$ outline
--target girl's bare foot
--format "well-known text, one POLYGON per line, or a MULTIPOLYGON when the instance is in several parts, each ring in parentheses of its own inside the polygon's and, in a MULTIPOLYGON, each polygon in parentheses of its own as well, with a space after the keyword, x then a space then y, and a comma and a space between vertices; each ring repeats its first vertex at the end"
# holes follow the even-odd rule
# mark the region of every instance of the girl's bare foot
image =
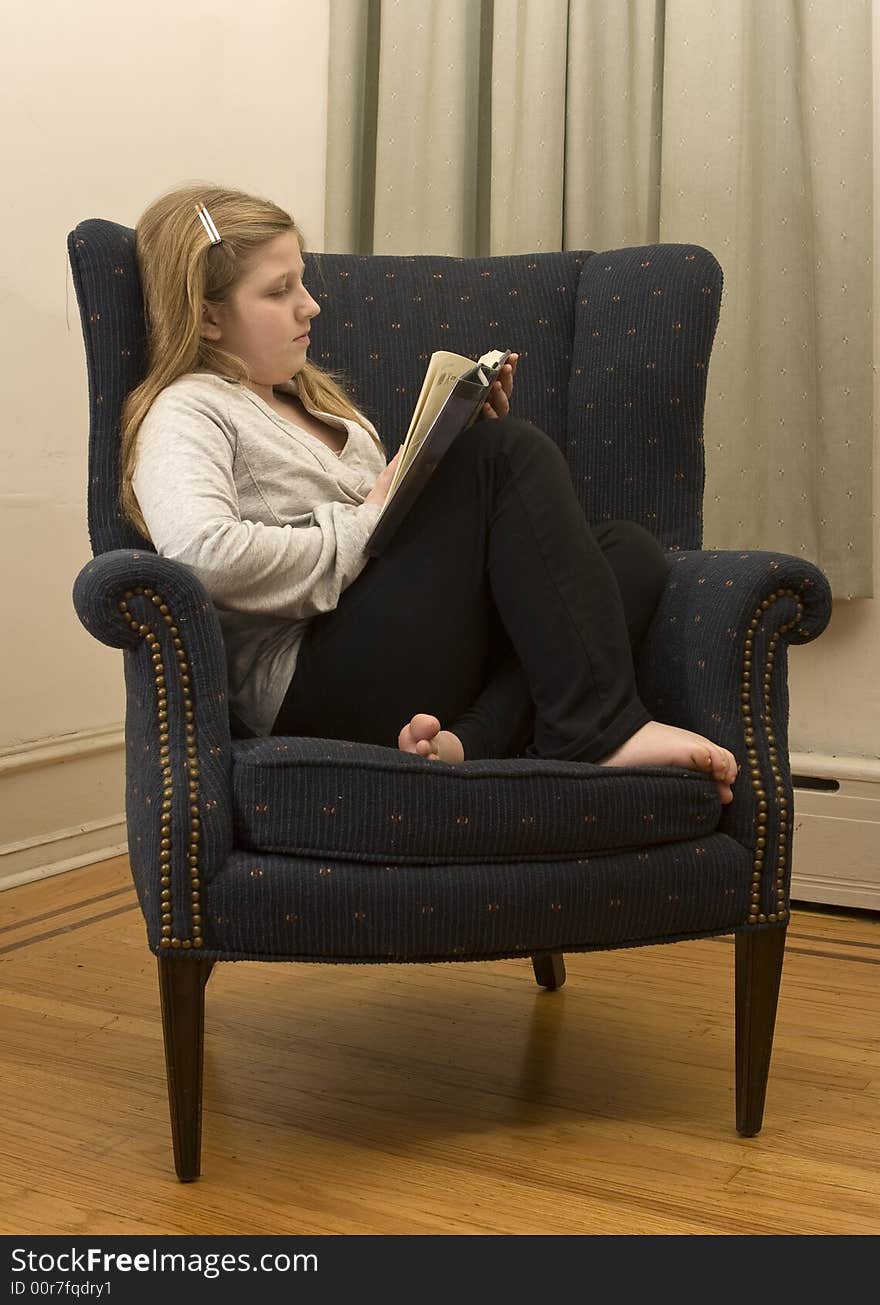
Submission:
POLYGON ((414 753, 430 760, 440 760, 452 763, 464 761, 464 750, 458 736, 449 731, 441 730, 438 717, 419 712, 400 732, 398 742, 399 749, 406 752, 414 753))
POLYGON ((635 732, 620 748, 601 761, 602 765, 629 766, 662 765, 679 766, 711 774, 717 784, 723 805, 733 801, 732 785, 738 772, 736 760, 730 751, 697 734, 678 727, 651 721, 635 732))

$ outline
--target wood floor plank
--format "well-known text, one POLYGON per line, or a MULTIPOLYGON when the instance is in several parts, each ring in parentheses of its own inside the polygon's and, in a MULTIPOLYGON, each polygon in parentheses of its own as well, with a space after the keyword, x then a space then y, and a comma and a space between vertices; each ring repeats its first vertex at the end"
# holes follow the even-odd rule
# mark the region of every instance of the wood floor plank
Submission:
POLYGON ((124 857, 0 893, 0 1232, 22 1234, 324 1233, 351 1234, 874 1234, 880 1231, 880 927, 867 913, 795 912, 789 935, 763 1132, 743 1140, 734 1129, 733 946, 728 938, 566 957, 568 984, 553 994, 536 988, 529 961, 422 966, 218 965, 207 988, 202 1180, 181 1186, 173 1173, 156 971, 124 857))

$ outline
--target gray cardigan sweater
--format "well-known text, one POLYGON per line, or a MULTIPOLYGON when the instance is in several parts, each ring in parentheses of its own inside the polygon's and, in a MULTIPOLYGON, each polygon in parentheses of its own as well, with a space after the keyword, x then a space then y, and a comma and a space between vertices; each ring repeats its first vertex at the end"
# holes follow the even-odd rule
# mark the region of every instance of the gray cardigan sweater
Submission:
MULTIPOLYGON (((381 507, 363 502, 387 461, 370 434, 372 426, 319 413, 324 420, 347 431, 347 442, 338 455, 292 421, 284 419, 250 389, 206 371, 180 376, 157 397, 139 429, 133 487, 156 551, 188 565, 204 584, 218 612, 226 648, 230 707, 254 734, 269 735, 296 665, 299 647, 312 616, 335 608, 343 591, 357 578, 369 560, 362 549, 381 507)), ((275 389, 297 394, 296 381, 288 381, 275 389)))

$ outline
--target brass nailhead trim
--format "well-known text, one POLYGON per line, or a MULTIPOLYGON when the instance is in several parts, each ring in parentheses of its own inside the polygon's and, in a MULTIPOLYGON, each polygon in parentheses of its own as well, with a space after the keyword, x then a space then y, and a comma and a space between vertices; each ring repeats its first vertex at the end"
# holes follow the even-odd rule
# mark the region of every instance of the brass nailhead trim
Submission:
POLYGON ((201 948, 203 944, 201 932, 199 862, 198 767, 193 758, 197 755, 193 706, 191 698, 189 669, 184 648, 168 606, 152 588, 137 587, 127 592, 117 606, 130 627, 143 636, 150 649, 157 694, 157 714, 159 725, 159 754, 163 783, 163 798, 160 830, 161 902, 161 947, 166 948, 201 948), (129 611, 128 603, 135 595, 150 598, 169 630, 176 656, 178 677, 183 693, 187 744, 188 791, 190 800, 190 831, 187 858, 190 871, 192 937, 182 939, 173 935, 172 921, 170 864, 171 856, 171 811, 174 782, 169 758, 170 754, 165 669, 160 640, 151 628, 135 619, 129 611))
POLYGON ((762 601, 749 624, 744 653, 741 692, 745 739, 752 787, 755 791, 758 813, 757 835, 751 883, 751 896, 748 924, 786 921, 784 880, 786 861, 785 849, 788 825, 787 804, 770 712, 772 676, 776 648, 780 637, 796 626, 803 617, 803 605, 797 592, 791 589, 778 589, 771 597, 762 601), (751 703, 752 674, 754 638, 763 616, 775 601, 784 596, 793 597, 797 605, 795 617, 772 634, 762 680, 763 717, 769 742, 770 766, 777 807, 780 813, 776 861, 775 894, 778 910, 770 915, 760 912, 762 882, 766 850, 767 816, 766 792, 754 743, 754 726, 751 703))

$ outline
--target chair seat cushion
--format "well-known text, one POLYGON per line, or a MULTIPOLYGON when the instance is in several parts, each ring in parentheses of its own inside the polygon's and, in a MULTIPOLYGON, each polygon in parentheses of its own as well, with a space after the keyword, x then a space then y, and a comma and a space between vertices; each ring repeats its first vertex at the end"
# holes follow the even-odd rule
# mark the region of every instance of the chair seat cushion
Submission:
POLYGON ((378 746, 334 740, 270 736, 233 742, 234 845, 237 849, 398 864, 446 864, 519 860, 551 861, 581 853, 634 849, 703 837, 717 828, 722 810, 715 783, 692 771, 662 767, 632 769, 524 758, 472 761, 451 765, 378 746))

